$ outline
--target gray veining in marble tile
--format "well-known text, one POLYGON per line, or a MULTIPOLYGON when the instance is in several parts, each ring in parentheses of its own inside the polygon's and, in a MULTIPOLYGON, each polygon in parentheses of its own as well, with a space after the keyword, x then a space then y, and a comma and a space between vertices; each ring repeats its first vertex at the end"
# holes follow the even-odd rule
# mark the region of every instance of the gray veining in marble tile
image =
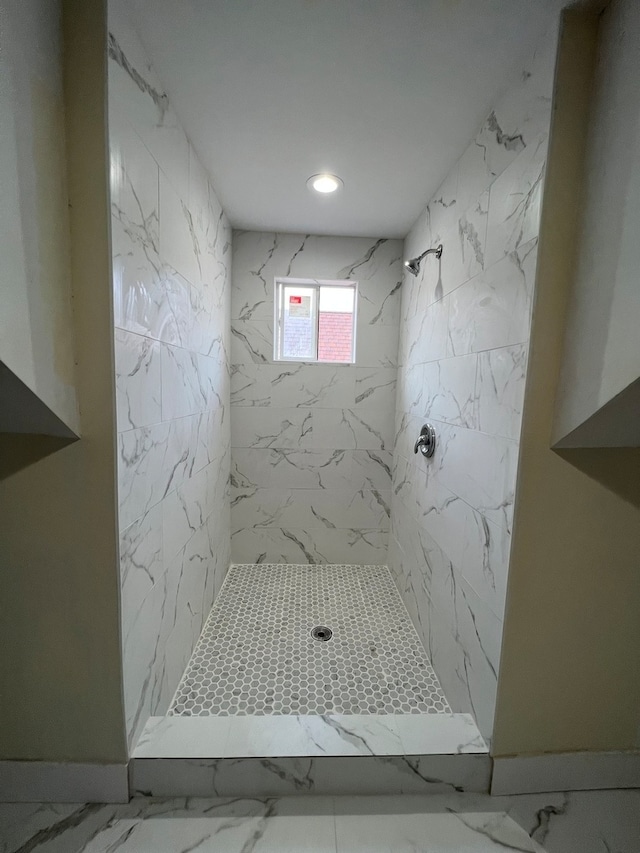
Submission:
POLYGON ((230 562, 228 473, 230 460, 229 385, 229 322, 231 293, 229 250, 231 231, 205 173, 177 120, 122 5, 110 10, 109 72, 114 292, 119 448, 119 500, 122 547, 121 565, 125 709, 130 743, 149 715, 166 709, 230 562))
POLYGON ((333 713, 321 715, 251 715, 219 716, 215 715, 150 717, 134 750, 133 757, 151 759, 176 758, 189 759, 254 757, 259 758, 395 755, 442 755, 457 756, 473 754, 488 755, 487 748, 470 714, 386 714, 382 715, 333 713))
POLYGON ((410 853, 425 849, 433 853, 458 853, 462 844, 468 853, 496 853, 500 851, 545 851, 549 853, 636 853, 640 827, 640 792, 616 790, 500 797, 469 793, 434 795, 312 797, 221 799, 174 799, 150 801, 139 797, 123 806, 14 804, 0 805, 0 833, 3 853, 25 853, 31 849, 43 853, 106 853, 110 851, 152 849, 156 853, 181 853, 191 845, 202 851, 227 850, 292 853, 302 850, 341 853, 381 850, 410 853))
POLYGON ((385 563, 389 514, 380 519, 379 508, 389 505, 383 494, 389 491, 396 375, 402 250, 401 241, 238 232, 234 236, 231 393, 232 417, 232 485, 235 491, 232 506, 232 553, 237 562, 287 561, 385 563), (355 366, 273 363, 273 279, 285 276, 330 280, 350 278, 360 282, 355 366), (354 496, 361 492, 376 501, 371 513, 354 513, 354 496), (320 490, 331 492, 331 504, 316 492, 320 490))
POLYGON ((408 258, 441 241, 445 249, 439 263, 424 264, 417 279, 406 275, 402 294, 388 564, 454 711, 473 713, 485 739, 491 739, 513 513, 519 438, 536 267, 539 212, 550 121, 556 34, 552 29, 524 65, 522 75, 493 108, 477 134, 416 221, 404 244, 408 258), (434 424, 437 436, 436 454, 429 460, 413 454, 413 444, 425 420, 434 424))

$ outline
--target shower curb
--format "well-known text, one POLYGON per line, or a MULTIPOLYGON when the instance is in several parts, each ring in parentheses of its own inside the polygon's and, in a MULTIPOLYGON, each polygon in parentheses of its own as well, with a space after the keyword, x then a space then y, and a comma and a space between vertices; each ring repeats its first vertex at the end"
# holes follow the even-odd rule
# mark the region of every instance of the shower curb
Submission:
POLYGON ((170 716, 149 719, 130 762, 131 795, 154 796, 280 796, 296 794, 364 794, 488 792, 492 765, 486 745, 469 714, 430 714, 422 715, 367 715, 194 717, 170 716))

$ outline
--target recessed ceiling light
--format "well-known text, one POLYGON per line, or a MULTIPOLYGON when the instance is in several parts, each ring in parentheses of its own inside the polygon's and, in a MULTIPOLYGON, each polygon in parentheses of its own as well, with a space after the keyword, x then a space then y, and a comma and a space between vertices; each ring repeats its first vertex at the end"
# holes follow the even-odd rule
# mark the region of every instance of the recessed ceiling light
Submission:
POLYGON ((343 186, 343 181, 337 176, 327 173, 312 175, 307 181, 307 186, 317 192, 323 194, 329 194, 335 192, 343 186))

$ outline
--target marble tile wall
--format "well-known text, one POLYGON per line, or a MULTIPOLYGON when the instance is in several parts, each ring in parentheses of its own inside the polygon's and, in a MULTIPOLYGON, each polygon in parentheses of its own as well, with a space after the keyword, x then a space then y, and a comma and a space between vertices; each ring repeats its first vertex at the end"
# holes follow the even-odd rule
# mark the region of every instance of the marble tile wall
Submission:
POLYGON ((231 487, 232 559, 239 563, 327 563, 382 564, 386 563, 389 524, 401 274, 403 241, 234 231, 233 258, 231 341, 231 487), (329 280, 352 279, 359 283, 355 366, 273 362, 274 279, 286 276, 329 280))
POLYGON ((556 33, 549 34, 524 69, 517 83, 506 92, 414 225, 405 242, 405 257, 412 257, 442 242, 445 248, 441 260, 428 256, 417 279, 406 272, 402 292, 389 564, 453 710, 473 713, 486 740, 491 737, 505 602, 520 429, 537 250, 538 225, 550 120, 556 33), (432 460, 413 453, 413 444, 427 419, 436 427, 438 446, 432 460))
POLYGON ((111 159, 113 265, 117 395, 119 507, 121 546, 121 597, 125 708, 129 738, 132 743, 149 715, 165 712, 230 562, 229 523, 229 334, 231 231, 207 175, 177 119, 121 4, 111 3, 109 13, 109 112, 111 159))

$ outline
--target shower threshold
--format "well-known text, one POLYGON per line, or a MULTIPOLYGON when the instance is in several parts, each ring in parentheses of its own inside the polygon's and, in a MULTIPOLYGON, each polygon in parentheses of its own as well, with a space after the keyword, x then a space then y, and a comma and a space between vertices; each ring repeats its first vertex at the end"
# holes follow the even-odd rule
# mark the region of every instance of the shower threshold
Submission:
POLYGON ((149 718, 134 751, 131 764, 132 791, 157 796, 279 796, 286 794, 442 793, 453 790, 488 791, 491 764, 487 747, 471 716, 452 712, 386 566, 351 566, 263 565, 232 565, 166 715, 149 718))

